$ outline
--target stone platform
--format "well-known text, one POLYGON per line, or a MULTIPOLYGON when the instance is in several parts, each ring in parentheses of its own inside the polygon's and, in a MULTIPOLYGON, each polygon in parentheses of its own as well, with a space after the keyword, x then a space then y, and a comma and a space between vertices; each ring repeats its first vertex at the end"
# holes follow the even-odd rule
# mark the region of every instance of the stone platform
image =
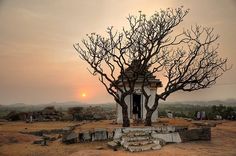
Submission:
POLYGON ((188 129, 188 127, 180 126, 163 126, 159 127, 155 127, 133 128, 119 128, 115 129, 113 139, 113 141, 109 142, 108 141, 108 145, 114 149, 119 145, 123 147, 125 149, 131 152, 137 152, 149 150, 157 150, 159 149, 167 143, 179 143, 188 141, 199 140, 210 140, 211 138, 211 132, 210 127, 188 129))

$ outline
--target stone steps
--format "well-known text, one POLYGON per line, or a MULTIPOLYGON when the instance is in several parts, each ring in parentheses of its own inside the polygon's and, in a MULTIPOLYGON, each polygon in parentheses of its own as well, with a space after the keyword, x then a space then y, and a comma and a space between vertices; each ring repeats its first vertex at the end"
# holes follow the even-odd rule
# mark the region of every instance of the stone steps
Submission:
POLYGON ((141 141, 127 142, 122 143, 123 147, 127 148, 129 146, 141 146, 155 143, 152 141, 154 140, 148 140, 144 141, 141 141))
POLYGON ((142 131, 130 131, 132 132, 125 133, 124 136, 130 137, 143 136, 149 136, 150 134, 150 132, 142 131))
POLYGON ((151 144, 144 145, 138 146, 128 146, 126 149, 131 152, 138 152, 150 150, 157 150, 161 149, 161 145, 153 143, 151 144))
POLYGON ((160 140, 153 138, 149 129, 146 131, 141 129, 140 131, 137 127, 137 129, 128 129, 122 134, 121 138, 121 142, 120 142, 123 147, 127 150, 131 152, 137 152, 150 150, 154 150, 161 149, 161 145, 160 140))
POLYGON ((211 138, 211 131, 210 127, 189 128, 185 126, 160 126, 158 127, 151 127, 137 128, 139 127, 134 128, 128 127, 130 128, 119 128, 115 129, 114 133, 113 142, 109 142, 109 146, 114 147, 120 146, 120 145, 130 152, 136 152, 150 150, 155 150, 159 149, 167 143, 179 143, 187 141, 200 140, 210 140, 211 138))
POLYGON ((143 136, 129 137, 125 137, 127 136, 121 138, 123 139, 120 139, 124 142, 128 142, 141 141, 145 141, 150 140, 150 136, 143 136))

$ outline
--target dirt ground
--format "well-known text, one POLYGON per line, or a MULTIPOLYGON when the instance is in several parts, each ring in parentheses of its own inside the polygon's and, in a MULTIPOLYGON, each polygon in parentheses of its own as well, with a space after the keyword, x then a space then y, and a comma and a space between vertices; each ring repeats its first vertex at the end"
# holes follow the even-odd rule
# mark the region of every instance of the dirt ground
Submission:
MULTIPOLYGON (((132 155, 145 156, 187 156, 191 155, 196 156, 208 156, 212 155, 223 156, 236 156, 236 121, 225 121, 221 124, 219 124, 215 127, 212 128, 212 141, 197 141, 185 143, 175 144, 168 144, 164 146, 161 150, 133 153, 128 152, 121 149, 117 151, 110 150, 107 146, 106 141, 102 142, 82 143, 67 145, 62 144, 60 141, 55 141, 46 146, 34 145, 31 143, 39 137, 19 133, 19 131, 30 131, 46 129, 57 129, 78 124, 82 124, 75 130, 77 131, 86 130, 96 128, 105 128, 112 129, 116 127, 120 127, 122 125, 114 125, 111 120, 92 122, 87 123, 75 122, 40 122, 31 124, 23 122, 0 122, 0 156, 69 156, 117 156, 128 156, 132 155)), ((192 126, 191 122, 181 119, 161 119, 158 124, 157 122, 154 126, 159 124, 182 125, 188 125, 192 126)))

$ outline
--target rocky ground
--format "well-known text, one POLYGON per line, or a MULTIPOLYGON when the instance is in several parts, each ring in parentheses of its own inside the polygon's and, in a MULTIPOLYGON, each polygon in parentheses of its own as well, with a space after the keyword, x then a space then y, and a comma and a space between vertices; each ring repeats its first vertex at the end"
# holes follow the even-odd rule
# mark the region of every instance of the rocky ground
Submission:
MULTIPOLYGON (((225 121, 221 124, 219 124, 215 127, 212 128, 212 141, 197 141, 185 143, 175 144, 168 144, 161 148, 161 150, 133 153, 128 152, 121 149, 117 151, 112 150, 107 147, 107 141, 86 143, 80 143, 68 145, 63 144, 58 140, 50 142, 48 146, 42 146, 33 144, 31 143, 39 138, 32 135, 22 134, 18 131, 28 131, 58 129, 68 126, 81 125, 76 127, 76 131, 80 131, 85 130, 96 128, 106 128, 111 129, 122 126, 113 124, 111 120, 104 120, 106 121, 88 122, 40 122, 31 124, 23 122, 0 122, 0 156, 5 156, 65 156, 69 155, 74 156, 111 156, 115 155, 122 156, 136 155, 145 156, 164 156, 169 155, 173 156, 192 155, 202 155, 206 156, 210 155, 227 156, 232 156, 236 155, 236 150, 235 146, 236 138, 236 122, 230 121, 225 121)), ((158 123, 153 126, 162 124, 167 125, 183 125, 194 126, 191 121, 186 120, 182 119, 160 119, 158 123)))

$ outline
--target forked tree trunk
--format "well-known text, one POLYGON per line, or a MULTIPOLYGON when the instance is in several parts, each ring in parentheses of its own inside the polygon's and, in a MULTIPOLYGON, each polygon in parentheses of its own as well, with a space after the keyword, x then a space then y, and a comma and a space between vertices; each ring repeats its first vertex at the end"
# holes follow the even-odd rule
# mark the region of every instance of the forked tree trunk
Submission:
POLYGON ((148 110, 146 116, 145 122, 145 126, 152 126, 152 119, 151 121, 152 115, 154 111, 150 110, 148 110))
POLYGON ((157 98, 156 97, 155 102, 152 108, 151 109, 147 109, 146 117, 145 122, 145 126, 152 126, 152 119, 151 121, 154 110, 155 112, 159 104, 159 98, 157 98))
POLYGON ((123 123, 123 125, 121 126, 125 127, 129 127, 130 125, 130 121, 128 117, 128 113, 127 106, 126 105, 122 107, 123 123))

